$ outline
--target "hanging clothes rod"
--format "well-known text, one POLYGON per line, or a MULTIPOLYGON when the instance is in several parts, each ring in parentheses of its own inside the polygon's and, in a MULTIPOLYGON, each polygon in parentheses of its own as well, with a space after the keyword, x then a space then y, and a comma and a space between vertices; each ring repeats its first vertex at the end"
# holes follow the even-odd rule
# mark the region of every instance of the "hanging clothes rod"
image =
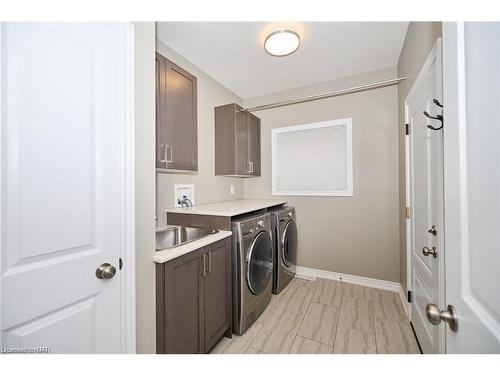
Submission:
POLYGON ((358 92, 392 85, 397 84, 402 81, 406 79, 406 77, 400 77, 396 78, 353 87, 344 89, 337 90, 321 94, 312 95, 292 100, 285 101, 252 107, 244 109, 243 111, 253 112, 268 109, 275 108, 322 99, 358 92))

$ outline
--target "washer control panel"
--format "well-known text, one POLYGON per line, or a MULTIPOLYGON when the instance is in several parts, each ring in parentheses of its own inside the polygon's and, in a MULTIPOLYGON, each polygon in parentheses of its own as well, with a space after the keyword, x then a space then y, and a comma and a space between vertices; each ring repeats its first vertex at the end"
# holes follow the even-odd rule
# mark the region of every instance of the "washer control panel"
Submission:
POLYGON ((291 220, 294 218, 294 209, 290 207, 288 207, 277 213, 278 221, 281 223, 286 221, 291 220))
POLYGON ((240 222, 239 225, 242 235, 246 237, 246 236, 258 234, 257 233, 262 230, 268 230, 270 233, 271 227, 271 220, 269 214, 264 216, 260 216, 256 218, 253 218, 249 220, 240 222))

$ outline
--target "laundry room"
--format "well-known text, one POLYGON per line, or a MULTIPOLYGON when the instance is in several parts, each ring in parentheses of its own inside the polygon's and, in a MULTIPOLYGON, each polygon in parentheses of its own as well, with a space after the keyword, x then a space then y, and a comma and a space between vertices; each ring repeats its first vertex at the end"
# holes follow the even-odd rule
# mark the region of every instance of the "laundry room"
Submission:
MULTIPOLYGON (((292 352, 334 352, 337 327, 345 334, 337 336, 337 352, 376 352, 373 297, 380 311, 378 318, 387 318, 383 306, 389 310, 400 335, 384 347, 380 342, 378 352, 420 352, 404 312, 399 289, 399 219, 398 138, 402 128, 398 126, 398 83, 404 80, 404 74, 398 75, 397 63, 409 23, 301 23, 291 24, 261 23, 158 23, 156 27, 156 67, 157 71, 156 188, 157 244, 162 243, 153 257, 162 276, 156 279, 156 302, 165 317, 156 327, 157 352, 193 352, 234 353, 249 351, 277 353, 292 352), (205 344, 200 348, 198 335, 183 333, 183 324, 171 324, 172 332, 165 328, 177 313, 167 314, 168 306, 176 306, 180 318, 187 322, 181 305, 192 306, 196 298, 197 278, 168 282, 182 261, 193 262, 192 253, 172 260, 173 249, 160 250, 172 246, 178 250, 190 245, 166 244, 183 236, 172 234, 172 225, 188 231, 193 227, 219 231, 214 237, 232 234, 226 255, 223 248, 198 250, 202 275, 215 268, 229 272, 218 278, 219 282, 231 280, 231 313, 219 308, 229 304, 225 294, 215 293, 220 299, 205 300, 205 314, 225 313, 209 317, 218 323, 213 328, 205 326, 205 344), (347 57, 341 61, 333 58, 317 59, 315 73, 293 75, 304 59, 328 55, 320 37, 328 35, 331 51, 340 48, 347 57), (360 295, 365 322, 351 322, 347 311, 360 295), (288 38, 294 49, 285 56, 276 56, 268 49, 288 38), (171 99, 171 92, 182 91, 186 100, 181 107, 171 99), (242 57, 241 53, 247 40, 256 45, 242 57), (338 75, 327 74, 329 64, 336 64, 338 75), (272 324, 273 316, 283 311, 278 327, 272 324), (368 34, 378 35, 368 45, 363 37, 368 34), (347 32, 353 35, 348 43, 339 36, 347 32), (313 327, 318 315, 325 326, 313 327), (230 57, 222 62, 217 57, 223 52, 230 57), (251 65, 256 61, 267 67, 263 70, 251 65), (264 35, 263 47, 258 45, 258 35, 264 35), (354 65, 348 53, 359 55, 354 65), (193 301, 185 301, 188 294, 193 296, 193 301), (357 340, 362 343, 358 348, 352 344, 357 340), (293 326, 291 335, 284 327, 293 326), (310 333, 325 329, 320 335, 310 333), (359 58, 361 48, 365 57, 359 58)), ((189 324, 184 327, 192 332, 195 327, 189 324)))

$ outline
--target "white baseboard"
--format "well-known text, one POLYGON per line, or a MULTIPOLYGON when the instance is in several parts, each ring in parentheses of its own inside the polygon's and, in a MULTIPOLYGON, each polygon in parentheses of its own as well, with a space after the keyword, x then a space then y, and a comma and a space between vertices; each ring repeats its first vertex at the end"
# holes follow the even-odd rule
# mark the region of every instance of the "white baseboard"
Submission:
POLYGON ((399 288, 399 293, 398 293, 400 297, 402 305, 403 305, 407 318, 410 319, 409 308, 410 308, 409 304, 407 300, 407 297, 404 292, 401 286, 401 284, 399 288))
POLYGON ((296 268, 296 277, 313 280, 317 278, 322 278, 335 280, 370 287, 398 292, 401 288, 400 283, 388 281, 340 273, 304 267, 298 266, 296 268))
POLYGON ((408 304, 400 283, 389 281, 365 277, 346 274, 310 268, 298 266, 296 266, 296 277, 309 280, 314 280, 317 278, 329 279, 339 281, 375 288, 386 290, 398 293, 407 316, 409 317, 408 304))

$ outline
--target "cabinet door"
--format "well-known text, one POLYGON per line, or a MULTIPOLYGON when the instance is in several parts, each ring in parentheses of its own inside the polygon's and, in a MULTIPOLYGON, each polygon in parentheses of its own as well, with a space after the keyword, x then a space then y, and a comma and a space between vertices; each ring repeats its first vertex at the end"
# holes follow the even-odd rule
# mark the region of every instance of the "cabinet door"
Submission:
POLYGON ((166 59, 166 82, 165 105, 166 129, 166 150, 167 168, 171 169, 188 170, 197 171, 197 79, 192 75, 183 69, 166 59))
POLYGON ((231 326, 232 301, 231 292, 231 259, 230 240, 226 239, 210 247, 205 253, 207 257, 207 273, 204 282, 204 299, 205 305, 204 314, 205 336, 205 348, 207 352, 213 347, 222 336, 231 326))
MULTIPOLYGON (((164 281, 164 299, 163 308, 165 312, 164 327, 163 333, 160 324, 156 335, 164 335, 164 352, 161 347, 157 348, 158 352, 165 353, 204 353, 203 333, 204 329, 203 312, 203 264, 200 250, 195 252, 171 261, 165 264, 164 281)), ((161 344, 161 339, 157 337, 157 343, 161 344)), ((161 304, 161 295, 160 295, 157 302, 161 304)))
MULTIPOLYGON (((236 164, 235 149, 236 151, 235 126, 236 112, 237 108, 236 104, 229 104, 221 106, 215 107, 214 111, 215 133, 215 175, 235 175, 237 168, 236 164)), ((245 141, 245 148, 246 146, 246 139, 245 141)))
POLYGON ((247 149, 248 141, 247 126, 246 113, 239 110, 239 107, 235 107, 234 129, 235 143, 235 165, 236 169, 233 174, 240 175, 246 175, 250 173, 250 169, 248 161, 247 149))
POLYGON ((246 124, 247 122, 247 158, 250 168, 249 167, 250 172, 249 174, 253 176, 261 176, 261 160, 260 137, 260 119, 252 114, 247 112, 246 124))
POLYGON ((166 82, 166 59, 156 52, 156 67, 155 72, 156 94, 155 108, 156 110, 156 168, 167 168, 166 162, 164 162, 166 155, 165 156, 166 134, 165 111, 165 104, 166 96, 165 98, 166 82))

